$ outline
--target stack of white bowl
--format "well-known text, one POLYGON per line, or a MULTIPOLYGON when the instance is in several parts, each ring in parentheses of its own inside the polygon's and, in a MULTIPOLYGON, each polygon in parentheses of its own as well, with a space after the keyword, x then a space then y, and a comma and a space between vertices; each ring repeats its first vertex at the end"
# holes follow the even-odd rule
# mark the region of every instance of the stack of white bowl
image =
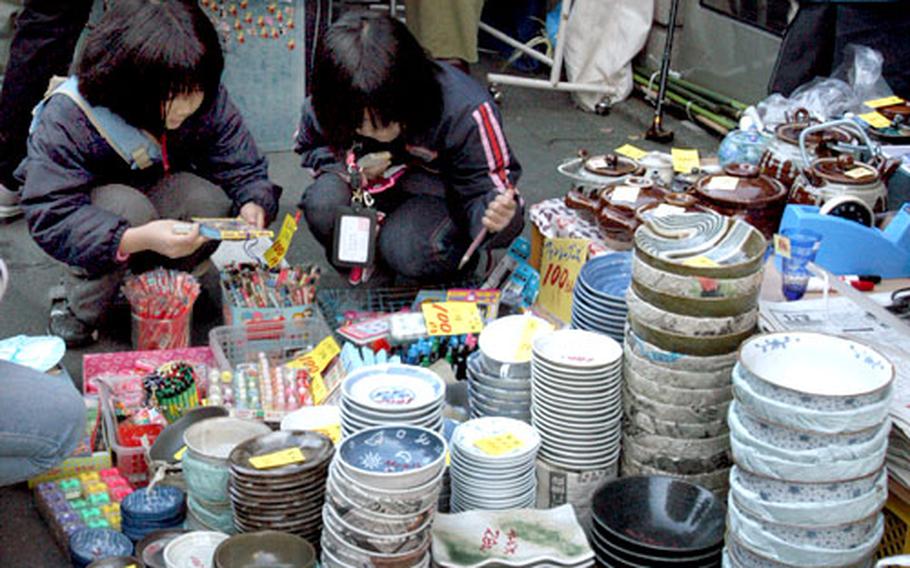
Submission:
POLYGON ((867 566, 885 530, 881 510, 887 497, 887 474, 884 465, 890 427, 889 411, 894 371, 892 364, 877 351, 849 339, 807 332, 785 332, 756 336, 743 344, 733 378, 735 397, 729 415, 734 466, 730 478, 726 559, 730 566, 752 568, 772 566, 776 568, 799 567, 867 566))
POLYGON ((727 490, 731 463, 729 433, 725 418, 732 396, 730 377, 739 345, 756 331, 765 239, 753 226, 712 213, 699 213, 649 217, 636 233, 632 270, 632 284, 627 293, 629 323, 625 343, 625 406, 626 422, 623 441, 623 475, 668 475, 722 494, 727 490))
POLYGON ((406 425, 388 425, 363 430, 347 438, 340 444, 329 469, 323 518, 321 565, 326 568, 343 568, 353 566, 403 566, 424 568, 430 565, 431 528, 441 487, 448 447, 442 436, 433 430, 406 425))
POLYGON ((540 318, 528 315, 513 315, 498 319, 486 326, 479 336, 478 351, 469 356, 467 370, 470 417, 499 416, 513 418, 530 423, 531 387, 530 374, 531 344, 535 338, 552 330, 552 325, 540 318))
POLYGON ((486 417, 467 421, 456 428, 452 436, 450 473, 452 493, 450 510, 454 513, 471 510, 500 510, 532 507, 536 503, 536 486, 535 461, 541 440, 534 428, 522 421, 500 417, 486 417))
POLYGON ((445 383, 441 377, 429 370, 421 367, 398 364, 380 364, 359 368, 347 376, 342 384, 341 419, 342 435, 346 437, 366 428, 387 424, 406 424, 430 429, 440 433, 443 428, 443 409, 445 402, 445 383))
POLYGON ((613 470, 614 476, 619 456, 622 415, 622 349, 616 341, 605 335, 581 330, 560 330, 538 338, 533 344, 532 367, 532 423, 541 436, 540 458, 548 463, 570 471, 613 470))

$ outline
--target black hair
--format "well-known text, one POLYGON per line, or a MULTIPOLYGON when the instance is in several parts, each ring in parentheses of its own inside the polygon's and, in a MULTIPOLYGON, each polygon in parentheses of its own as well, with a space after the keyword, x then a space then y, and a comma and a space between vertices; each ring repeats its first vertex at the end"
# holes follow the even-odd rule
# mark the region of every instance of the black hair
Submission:
POLYGON ((442 112, 442 91, 436 76, 437 67, 405 25, 396 19, 380 13, 367 11, 353 11, 345 14, 326 32, 320 44, 313 75, 312 102, 314 113, 329 144, 337 151, 350 148, 367 110, 375 126, 385 126, 392 122, 398 122, 405 133, 421 133, 433 125, 442 112))
POLYGON ((84 51, 77 65, 80 92, 91 105, 107 107, 132 125, 159 136, 164 131, 166 104, 176 96, 200 91, 204 93, 204 105, 212 102, 217 94, 224 65, 224 58, 219 36, 211 21, 194 0, 116 0, 105 13, 86 39, 84 51))

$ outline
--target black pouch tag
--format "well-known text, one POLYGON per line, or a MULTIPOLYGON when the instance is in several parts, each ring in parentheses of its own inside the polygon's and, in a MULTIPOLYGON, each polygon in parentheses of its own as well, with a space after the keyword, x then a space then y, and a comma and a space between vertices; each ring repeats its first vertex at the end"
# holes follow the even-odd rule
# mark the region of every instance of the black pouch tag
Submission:
POLYGON ((341 207, 336 214, 332 260, 335 265, 347 267, 364 267, 373 265, 375 250, 376 238, 377 218, 375 210, 367 208, 349 207, 341 207))

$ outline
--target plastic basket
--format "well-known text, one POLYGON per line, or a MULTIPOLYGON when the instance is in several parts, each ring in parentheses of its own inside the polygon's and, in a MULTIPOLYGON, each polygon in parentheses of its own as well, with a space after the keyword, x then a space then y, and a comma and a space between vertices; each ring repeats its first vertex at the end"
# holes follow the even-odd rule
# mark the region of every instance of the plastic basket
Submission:
POLYGON ((114 406, 114 398, 110 383, 119 381, 136 380, 135 376, 125 376, 118 378, 107 377, 96 382, 100 396, 102 417, 106 439, 115 457, 115 464, 125 478, 134 486, 140 486, 148 484, 148 463, 144 447, 128 447, 120 445, 118 438, 118 433, 116 417, 114 406))
POLYGON ((331 331, 317 308, 312 316, 302 319, 279 322, 257 323, 233 326, 221 326, 212 329, 209 334, 210 344, 216 365, 223 370, 232 370, 239 364, 257 362, 262 352, 271 360, 282 362, 292 359, 296 353, 314 348, 321 340, 330 335, 331 331))
POLYGON ((316 300, 326 320, 334 327, 342 326, 346 321, 345 313, 354 311, 363 312, 396 312, 411 306, 421 289, 416 287, 407 288, 378 288, 374 289, 362 288, 317 289, 316 300))
POLYGON ((876 553, 877 559, 903 554, 910 552, 910 505, 905 501, 896 492, 891 490, 883 511, 885 523, 884 533, 876 553))

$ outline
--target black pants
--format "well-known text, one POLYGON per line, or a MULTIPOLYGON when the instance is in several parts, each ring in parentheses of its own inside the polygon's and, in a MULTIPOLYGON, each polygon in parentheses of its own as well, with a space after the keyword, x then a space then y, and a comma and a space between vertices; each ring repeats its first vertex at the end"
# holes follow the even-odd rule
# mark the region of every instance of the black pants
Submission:
POLYGON ((0 182, 12 189, 19 185, 12 174, 26 154, 26 144, 32 109, 42 98, 53 75, 68 75, 76 43, 88 20, 93 2, 89 0, 26 0, 16 22, 16 29, 11 43, 8 63, 0 95, 0 182))

